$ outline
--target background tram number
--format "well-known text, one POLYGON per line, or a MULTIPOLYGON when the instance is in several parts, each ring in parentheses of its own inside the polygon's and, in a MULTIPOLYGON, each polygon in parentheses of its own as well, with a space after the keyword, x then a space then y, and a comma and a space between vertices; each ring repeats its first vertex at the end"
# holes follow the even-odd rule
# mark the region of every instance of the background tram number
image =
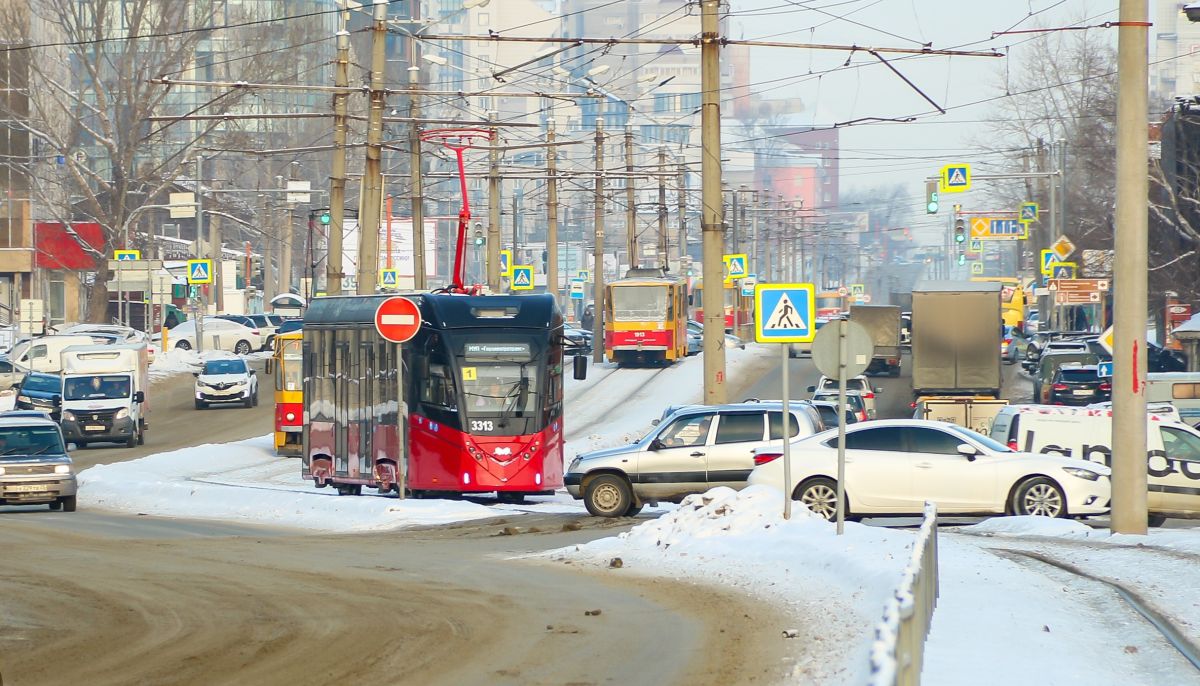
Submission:
POLYGON ((494 431, 494 425, 492 421, 482 420, 473 420, 471 423, 471 431, 494 431))

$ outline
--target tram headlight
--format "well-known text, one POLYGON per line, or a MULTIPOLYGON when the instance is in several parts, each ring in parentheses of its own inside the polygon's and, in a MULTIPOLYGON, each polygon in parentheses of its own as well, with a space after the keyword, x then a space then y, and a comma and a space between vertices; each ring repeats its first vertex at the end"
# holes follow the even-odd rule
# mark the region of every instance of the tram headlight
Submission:
POLYGON ((289 422, 295 421, 296 417, 295 413, 291 412, 287 412, 285 415, 285 420, 289 422))

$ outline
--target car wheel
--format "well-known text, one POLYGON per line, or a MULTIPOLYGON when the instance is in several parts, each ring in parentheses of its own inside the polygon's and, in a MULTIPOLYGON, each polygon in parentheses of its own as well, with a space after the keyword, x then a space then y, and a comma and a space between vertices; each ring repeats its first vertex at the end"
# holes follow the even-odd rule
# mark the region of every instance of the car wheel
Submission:
POLYGON ((56 501, 49 503, 49 509, 53 511, 57 511, 62 509, 62 503, 57 500, 56 501))
POLYGON ((76 495, 59 498, 63 511, 68 512, 75 512, 77 507, 76 495))
POLYGON ((175 349, 186 350, 191 350, 192 346, 187 340, 182 340, 175 344, 175 349))
POLYGON ((1012 510, 1014 514, 1063 518, 1067 517, 1067 510, 1065 497, 1060 487, 1051 480, 1045 477, 1034 477, 1022 482, 1014 491, 1012 510))
POLYGON ((626 515, 633 503, 631 487, 625 478, 610 474, 604 474, 596 477, 589 481, 584 493, 584 500, 586 508, 593 516, 614 518, 626 515))
POLYGON ((361 485, 355 484, 340 484, 336 486, 339 496, 356 496, 361 495, 361 485))
POLYGON ((807 507, 810 511, 828 521, 836 521, 837 486, 835 481, 827 478, 815 478, 798 485, 793 494, 793 500, 798 500, 807 507))
POLYGON ((1155 528, 1163 526, 1166 522, 1168 516, 1156 514, 1148 514, 1148 525, 1155 528))
POLYGON ((244 400, 243 404, 245 408, 250 408, 254 406, 254 402, 253 395, 248 394, 244 400))
POLYGON ((137 438, 138 445, 145 445, 145 436, 144 431, 145 431, 144 427, 138 431, 137 438))
POLYGON ((238 355, 247 355, 252 351, 249 342, 244 340, 239 340, 234 347, 234 353, 238 355))
POLYGON ((134 448, 137 444, 137 435, 135 430, 135 433, 131 434, 126 440, 124 444, 125 448, 134 448))
POLYGON ((638 515, 642 510, 645 504, 638 502, 640 503, 631 504, 627 510, 624 516, 629 517, 633 517, 638 515))
POLYGON ((202 410, 207 408, 207 403, 196 399, 195 404, 195 409, 202 410))

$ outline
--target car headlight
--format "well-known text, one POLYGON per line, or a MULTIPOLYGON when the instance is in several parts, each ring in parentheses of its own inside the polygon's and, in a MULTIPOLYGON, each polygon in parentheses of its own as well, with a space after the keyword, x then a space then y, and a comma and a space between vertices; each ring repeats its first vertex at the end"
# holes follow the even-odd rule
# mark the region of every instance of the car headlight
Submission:
POLYGON ((61 414, 62 421, 75 421, 76 419, 72 412, 68 410, 63 410, 61 414))
POLYGON ((1100 475, 1098 473, 1088 469, 1072 467, 1063 467, 1062 470, 1073 476, 1090 481, 1097 481, 1100 475))
POLYGON ((54 471, 55 474, 71 474, 71 465, 56 465, 54 471))
POLYGON ((115 416, 115 419, 125 419, 129 417, 129 412, 127 408, 123 408, 119 410, 115 416))
POLYGON ((30 397, 23 395, 19 395, 16 399, 20 402, 30 403, 32 402, 30 398, 30 397))
POLYGON ((568 468, 568 473, 572 473, 576 472, 581 462, 581 457, 576 457, 570 464, 568 468))

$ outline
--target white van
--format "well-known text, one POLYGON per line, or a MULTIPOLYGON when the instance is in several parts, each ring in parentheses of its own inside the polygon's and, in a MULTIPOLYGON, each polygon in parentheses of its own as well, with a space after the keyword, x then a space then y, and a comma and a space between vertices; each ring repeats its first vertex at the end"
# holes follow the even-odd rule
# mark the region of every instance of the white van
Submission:
POLYGON ((95 344, 93 337, 86 335, 53 335, 36 338, 19 343, 14 347, 9 356, 10 361, 17 367, 25 370, 46 373, 60 373, 62 368, 61 363, 63 351, 72 346, 91 346, 95 344))
POLYGON ((1200 420, 1200 372, 1171 372, 1169 373, 1150 373, 1146 375, 1145 392, 1147 403, 1172 403, 1177 409, 1184 422, 1194 424, 1200 420))
MULTIPOLYGON (((990 437, 1020 451, 1049 453, 1089 460, 1111 466, 1112 410, 1040 405, 1012 405, 1001 410, 994 420, 990 437)), ((1167 516, 1200 518, 1200 432, 1186 424, 1168 421, 1157 415, 1149 414, 1147 435, 1148 455, 1148 503, 1152 523, 1159 523, 1167 516)))
POLYGON ((121 345, 91 345, 68 348, 62 355, 63 383, 61 425, 65 440, 80 447, 99 442, 117 442, 131 448, 143 443, 148 426, 149 405, 147 395, 149 385, 147 345, 143 342, 121 345))

